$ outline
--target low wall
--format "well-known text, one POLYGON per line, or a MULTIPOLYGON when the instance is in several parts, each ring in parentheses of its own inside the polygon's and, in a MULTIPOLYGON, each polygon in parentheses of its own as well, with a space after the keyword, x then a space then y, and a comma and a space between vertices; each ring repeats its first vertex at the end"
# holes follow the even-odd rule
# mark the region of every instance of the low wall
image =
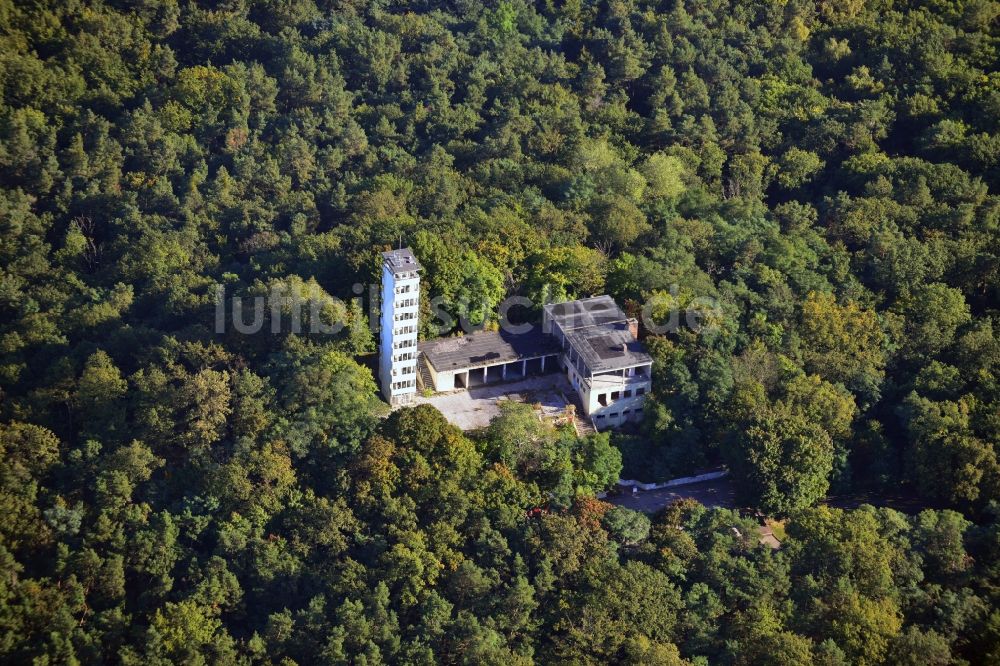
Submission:
POLYGON ((634 480, 619 480, 618 485, 624 487, 634 487, 646 491, 655 490, 709 481, 722 478, 728 475, 728 470, 717 470, 693 476, 676 478, 665 482, 653 483, 645 483, 634 480))

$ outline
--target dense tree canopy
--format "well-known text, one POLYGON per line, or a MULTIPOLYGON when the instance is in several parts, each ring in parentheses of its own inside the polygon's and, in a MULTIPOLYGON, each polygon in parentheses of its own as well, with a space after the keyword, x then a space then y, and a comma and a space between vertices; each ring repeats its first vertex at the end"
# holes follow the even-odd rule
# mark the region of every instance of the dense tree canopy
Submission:
POLYGON ((0 659, 14 663, 794 663, 996 663, 1000 656, 1000 458, 1000 86, 998 9, 988 0, 816 0, 358 1, 0 0, 0 541, 0 659), (579 438, 514 405, 483 433, 461 433, 427 407, 386 413, 369 368, 380 252, 404 240, 426 265, 420 335, 438 335, 441 321, 495 326, 497 301, 511 294, 541 302, 609 292, 631 312, 679 325, 641 332, 654 359, 654 382, 641 429, 579 438), (650 519, 594 499, 618 477, 660 479, 728 463, 744 504, 788 519, 781 551, 758 545, 755 523, 733 512, 680 504, 650 519), (900 490, 932 509, 913 516, 868 507, 845 511, 813 506, 827 492, 900 490), (306 303, 298 332, 285 305, 267 308, 253 336, 253 303, 272 294, 306 303), (215 332, 218 288, 243 305, 215 332))

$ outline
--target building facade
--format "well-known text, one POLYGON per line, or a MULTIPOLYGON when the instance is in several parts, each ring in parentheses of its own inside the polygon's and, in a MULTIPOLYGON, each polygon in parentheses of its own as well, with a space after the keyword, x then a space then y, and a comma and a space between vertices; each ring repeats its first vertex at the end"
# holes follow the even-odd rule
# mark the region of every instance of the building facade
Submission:
POLYGON ((642 417, 645 399, 651 388, 652 359, 637 338, 637 320, 628 318, 609 295, 548 305, 543 308, 543 332, 555 339, 562 349, 561 364, 582 403, 584 412, 598 429, 619 426, 642 417))
POLYGON ((383 393, 390 405, 396 406, 411 403, 415 397, 417 389, 417 368, 418 350, 417 345, 420 279, 419 274, 422 269, 409 247, 383 253, 379 358, 379 378, 383 393))
POLYGON ((646 395, 650 392, 652 360, 637 337, 637 320, 629 319, 609 295, 547 305, 543 309, 543 327, 519 334, 503 331, 482 331, 417 343, 421 267, 410 248, 383 253, 379 373, 383 394, 392 407, 412 403, 419 388, 441 392, 465 389, 555 372, 564 372, 576 393, 582 413, 599 429, 616 427, 641 418, 646 395))

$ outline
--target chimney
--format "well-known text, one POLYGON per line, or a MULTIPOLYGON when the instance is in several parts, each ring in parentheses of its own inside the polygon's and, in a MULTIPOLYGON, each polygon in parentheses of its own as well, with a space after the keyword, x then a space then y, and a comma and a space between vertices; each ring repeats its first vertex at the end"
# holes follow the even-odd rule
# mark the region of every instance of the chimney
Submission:
POLYGON ((638 319, 632 318, 628 320, 628 328, 630 332, 634 338, 638 339, 638 319))
POLYGON ((621 350, 623 354, 627 353, 628 349, 627 347, 627 343, 623 342, 621 346, 621 350))

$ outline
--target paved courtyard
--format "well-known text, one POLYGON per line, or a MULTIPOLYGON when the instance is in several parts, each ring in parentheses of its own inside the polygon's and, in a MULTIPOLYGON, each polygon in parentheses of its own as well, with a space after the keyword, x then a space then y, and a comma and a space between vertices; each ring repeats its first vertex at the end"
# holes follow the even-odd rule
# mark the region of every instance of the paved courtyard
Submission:
POLYGON ((518 381, 478 386, 470 389, 424 397, 418 394, 415 404, 432 404, 453 424, 464 430, 473 430, 486 427, 500 411, 500 405, 505 399, 530 404, 540 404, 544 415, 555 416, 561 414, 567 405, 566 401, 572 389, 563 373, 552 373, 518 381))

